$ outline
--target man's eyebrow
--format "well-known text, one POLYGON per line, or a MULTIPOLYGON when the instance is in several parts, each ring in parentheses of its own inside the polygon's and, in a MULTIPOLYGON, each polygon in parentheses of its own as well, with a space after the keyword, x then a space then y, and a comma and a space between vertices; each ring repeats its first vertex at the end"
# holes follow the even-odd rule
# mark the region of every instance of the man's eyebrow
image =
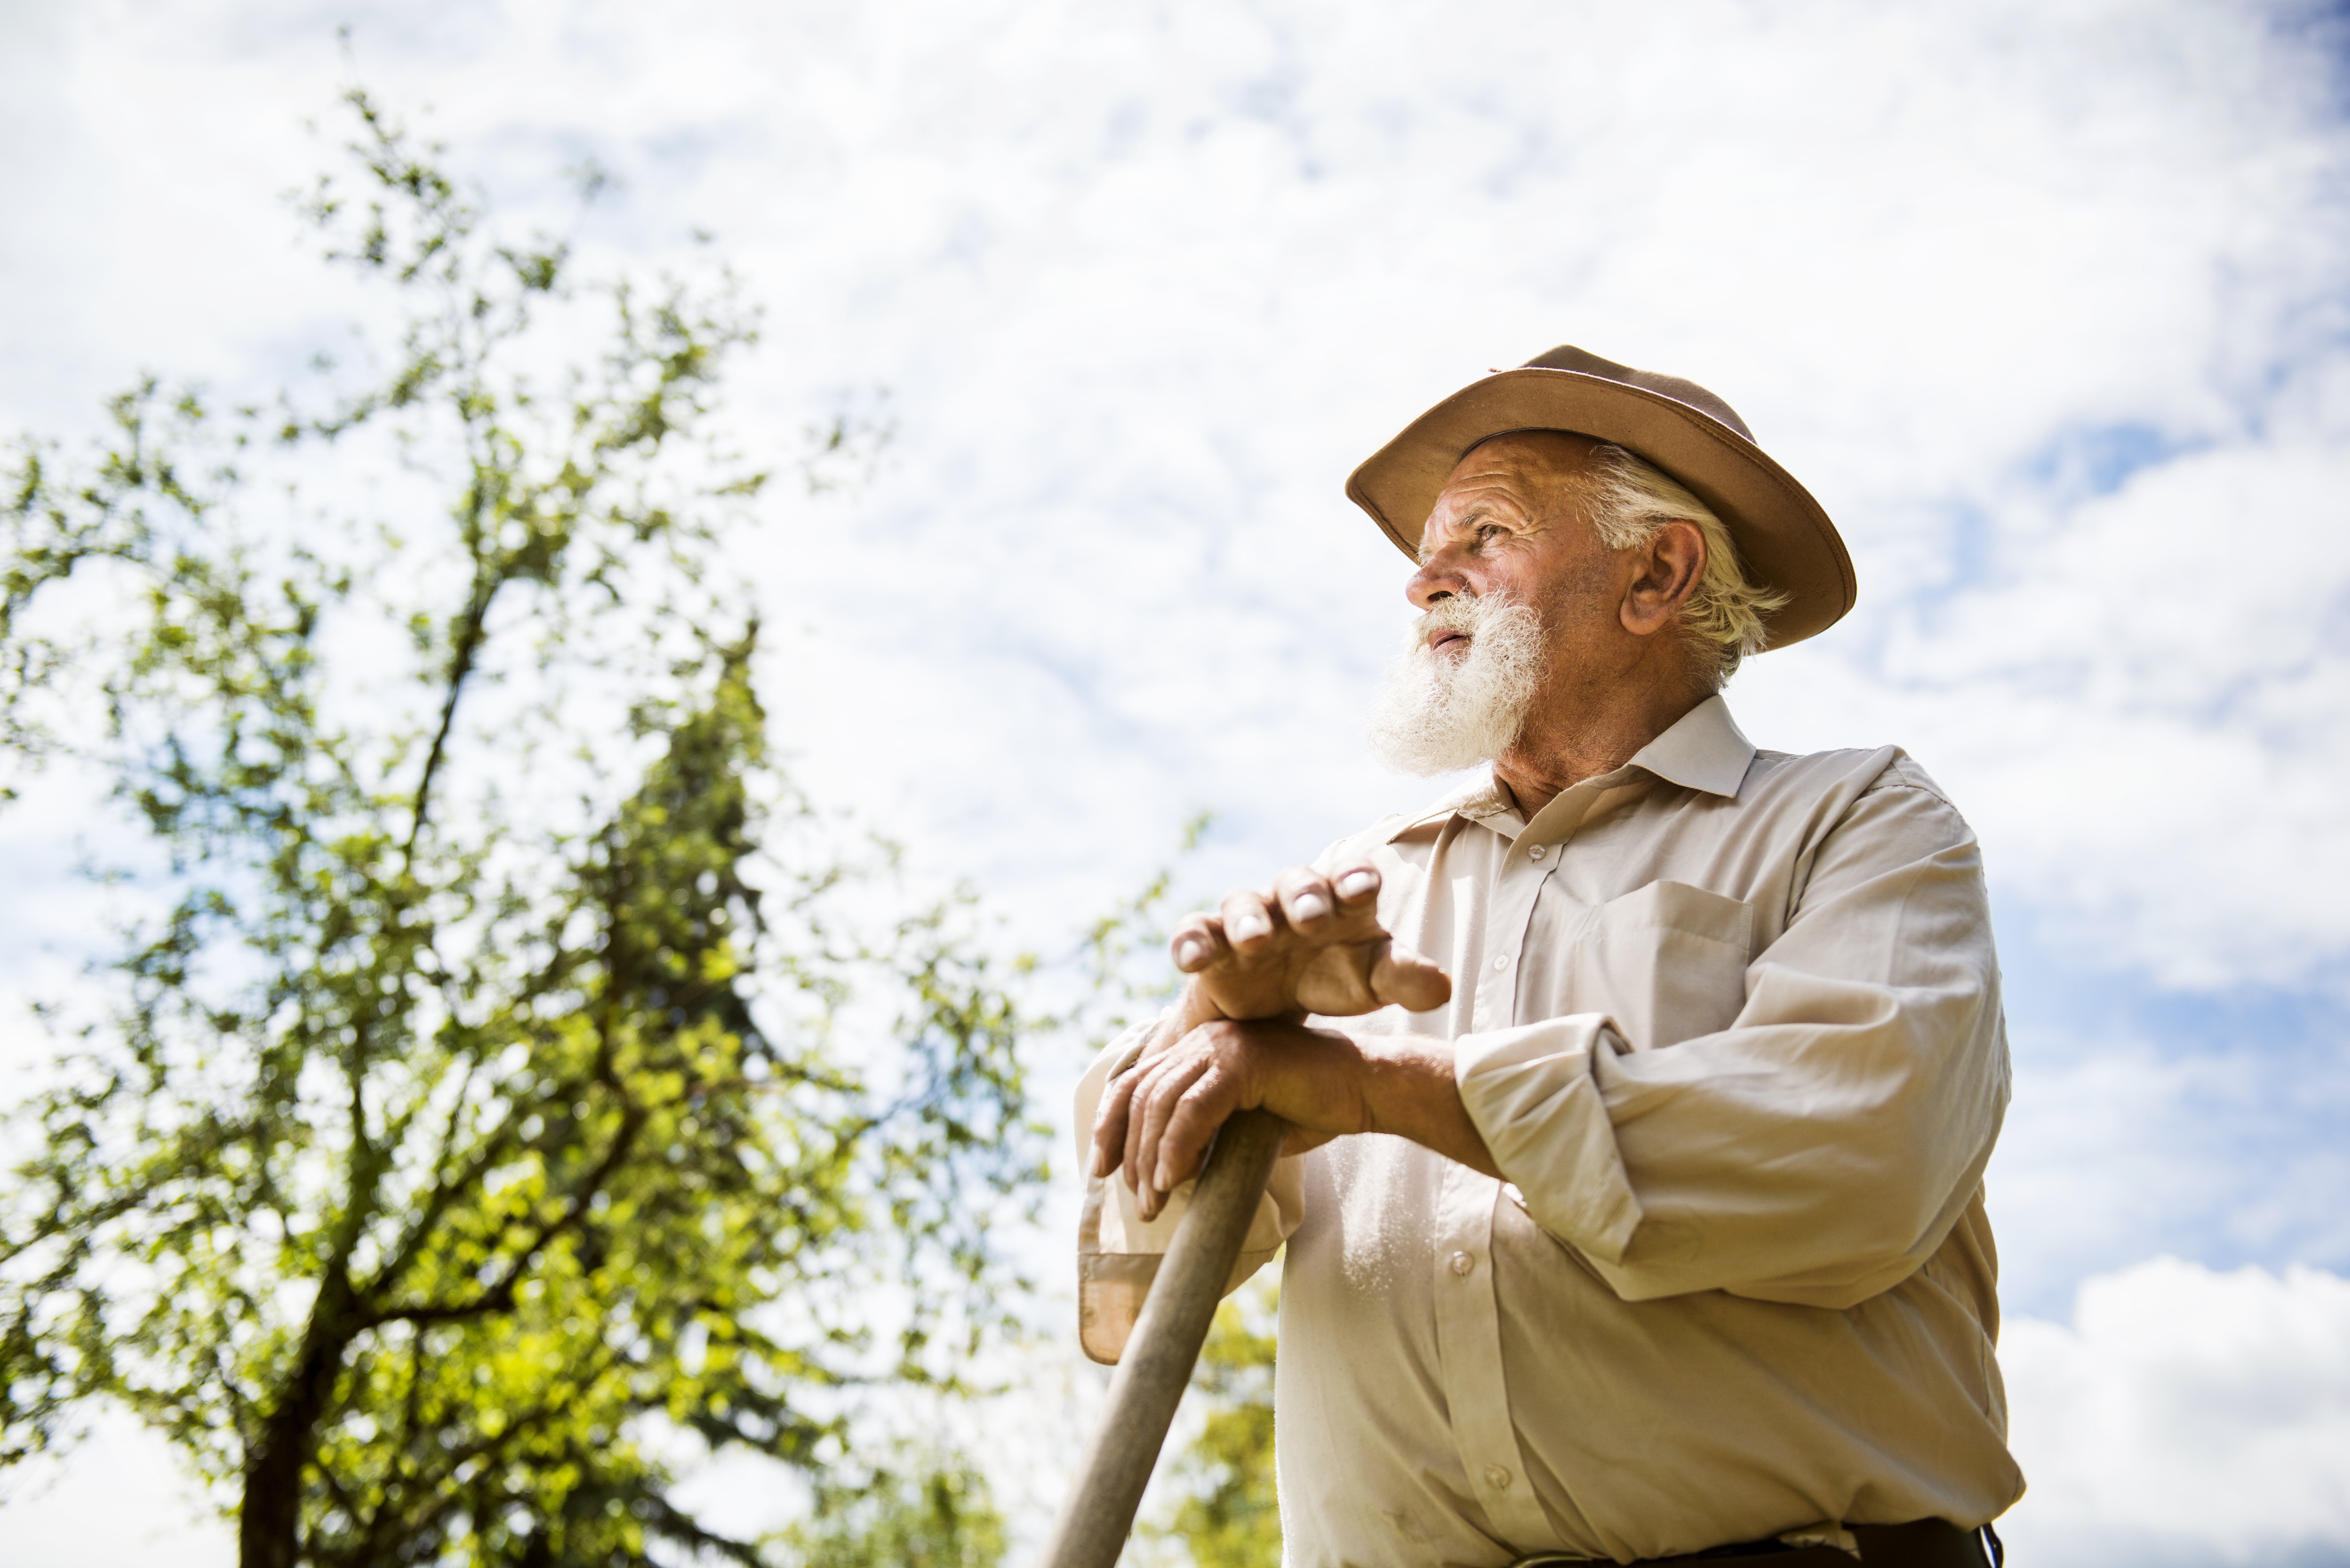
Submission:
MULTIPOLYGON (((1492 515, 1494 510, 1491 503, 1482 501, 1473 504, 1464 512, 1452 519, 1451 527, 1455 531, 1473 525, 1479 520, 1492 515)), ((1425 566, 1433 551, 1427 540, 1431 530, 1424 525, 1421 542, 1417 556, 1419 564, 1425 566)))

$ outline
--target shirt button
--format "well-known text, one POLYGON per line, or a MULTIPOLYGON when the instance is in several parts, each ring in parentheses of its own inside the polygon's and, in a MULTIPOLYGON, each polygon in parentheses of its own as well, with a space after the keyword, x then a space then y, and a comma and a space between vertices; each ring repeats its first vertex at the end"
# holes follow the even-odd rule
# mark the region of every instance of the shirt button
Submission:
POLYGON ((1482 1475, 1488 1485, 1497 1490, 1506 1490, 1512 1483, 1513 1476, 1508 1469, 1497 1464, 1487 1466, 1482 1475))
POLYGON ((1475 1265, 1475 1258, 1466 1251, 1456 1251, 1450 1257, 1450 1266, 1453 1274, 1464 1276, 1471 1272, 1475 1265))
POLYGON ((1492 967, 1497 971, 1507 969, 1510 961, 1507 953, 1495 956, 1492 967))
POLYGON ((1534 846, 1527 852, 1530 859, 1538 861, 1544 858, 1546 851, 1544 846, 1537 845, 1534 846))

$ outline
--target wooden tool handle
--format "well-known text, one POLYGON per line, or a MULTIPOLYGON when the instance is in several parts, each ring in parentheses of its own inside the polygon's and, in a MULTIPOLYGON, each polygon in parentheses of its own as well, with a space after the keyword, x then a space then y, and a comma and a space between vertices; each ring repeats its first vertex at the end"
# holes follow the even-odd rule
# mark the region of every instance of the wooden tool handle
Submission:
POLYGON ((1042 1561, 1043 1568, 1114 1568, 1285 1136, 1287 1125, 1266 1111, 1236 1113, 1221 1129, 1112 1377, 1105 1409, 1084 1457, 1076 1482, 1042 1561))

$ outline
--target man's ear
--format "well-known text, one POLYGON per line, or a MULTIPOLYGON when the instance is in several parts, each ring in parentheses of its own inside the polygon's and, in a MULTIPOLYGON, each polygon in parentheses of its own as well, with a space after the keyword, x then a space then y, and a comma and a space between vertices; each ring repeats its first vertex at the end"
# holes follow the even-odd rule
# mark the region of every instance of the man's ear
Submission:
POLYGON ((1619 613, 1625 628, 1638 636, 1651 636, 1670 624, 1696 587, 1707 561, 1707 545, 1701 531, 1692 523, 1677 520, 1665 523, 1652 540, 1635 554, 1636 575, 1627 586, 1619 613))

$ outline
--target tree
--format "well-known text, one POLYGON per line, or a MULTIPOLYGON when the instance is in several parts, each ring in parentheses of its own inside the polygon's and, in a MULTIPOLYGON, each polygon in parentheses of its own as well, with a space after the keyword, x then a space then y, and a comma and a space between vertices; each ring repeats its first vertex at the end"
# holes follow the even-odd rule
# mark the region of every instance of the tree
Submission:
MULTIPOLYGON (((86 465, 27 443, 9 485, 0 613, 0 724, 12 756, 104 779, 148 846, 111 868, 152 903, 80 998, 47 1010, 65 1051, 13 1128, 27 1154, 0 1210, 0 1462, 68 1442, 93 1400, 119 1401, 236 1494, 243 1564, 636 1563, 665 1550, 756 1561, 754 1545, 707 1531, 671 1494, 680 1465, 698 1448, 740 1447, 804 1468, 824 1463, 861 1387, 895 1379, 952 1380, 943 1356, 988 1327, 1003 1279, 989 1221, 1040 1170, 1040 1131, 1023 1108, 1017 972, 977 942, 967 897, 924 902, 791 788, 766 751, 754 615, 713 568, 767 485, 720 436, 716 387, 754 327, 718 268, 644 286, 580 284, 566 241, 504 239, 429 147, 355 90, 353 161, 303 199, 335 263, 387 289, 401 325, 394 346, 360 369, 242 408, 147 381, 113 404, 111 435, 86 465)), ((816 443, 837 457, 866 436, 837 421, 816 443)))
POLYGON ((845 1486, 819 1486, 810 1518, 785 1533, 794 1559, 805 1568, 994 1568, 1005 1551, 1005 1524, 984 1478, 959 1456, 913 1449, 903 1451, 900 1465, 884 1465, 845 1486))

